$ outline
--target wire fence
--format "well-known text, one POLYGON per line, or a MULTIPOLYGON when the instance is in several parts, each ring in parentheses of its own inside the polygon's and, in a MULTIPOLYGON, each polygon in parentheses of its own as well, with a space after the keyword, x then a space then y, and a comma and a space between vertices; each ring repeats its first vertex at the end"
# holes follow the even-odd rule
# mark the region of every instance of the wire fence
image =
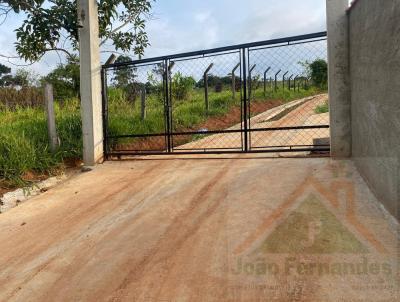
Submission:
POLYGON ((327 55, 326 32, 307 35, 200 51, 129 62, 121 62, 105 66, 102 73, 103 87, 103 107, 105 146, 105 153, 109 155, 143 154, 256 152, 320 151, 329 150, 329 126, 327 97, 323 94, 327 89, 327 55))

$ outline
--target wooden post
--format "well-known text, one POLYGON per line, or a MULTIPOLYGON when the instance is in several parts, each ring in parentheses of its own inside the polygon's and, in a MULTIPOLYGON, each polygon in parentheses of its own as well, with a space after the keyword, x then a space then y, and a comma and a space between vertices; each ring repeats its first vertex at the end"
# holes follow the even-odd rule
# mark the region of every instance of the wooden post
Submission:
POLYGON ((45 103, 47 118, 48 133, 49 139, 50 148, 53 153, 55 152, 58 146, 58 140, 56 128, 55 117, 54 108, 53 87, 51 84, 45 84, 45 103))
POLYGON ((208 73, 211 69, 213 67, 213 63, 211 63, 204 73, 203 77, 204 77, 205 96, 205 104, 206 112, 210 111, 209 110, 208 90, 208 73))
POLYGON ((146 116, 146 89, 147 88, 143 87, 141 93, 141 120, 145 120, 146 116))
POLYGON ((233 99, 235 99, 236 89, 236 80, 235 71, 240 67, 240 63, 238 63, 232 70, 232 74, 231 72, 232 78, 232 93, 233 99))

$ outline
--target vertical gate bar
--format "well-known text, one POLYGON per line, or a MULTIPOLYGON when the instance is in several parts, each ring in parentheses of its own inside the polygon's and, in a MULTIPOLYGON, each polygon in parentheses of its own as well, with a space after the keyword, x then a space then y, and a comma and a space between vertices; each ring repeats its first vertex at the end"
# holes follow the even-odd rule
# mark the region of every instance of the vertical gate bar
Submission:
POLYGON ((255 63, 252 67, 251 65, 250 54, 250 50, 248 47, 247 52, 247 66, 248 70, 249 84, 250 91, 247 97, 247 130, 248 134, 247 139, 247 150, 248 152, 251 148, 251 125, 250 121, 251 117, 251 106, 252 90, 253 86, 252 75, 253 71, 256 67, 255 63))
POLYGON ((239 60, 239 74, 240 92, 240 98, 241 102, 240 107, 240 125, 241 143, 241 149, 242 153, 244 149, 244 135, 243 131, 244 127, 243 120, 243 112, 242 99, 243 97, 242 86, 243 72, 242 55, 240 48, 238 52, 239 60))
POLYGON ((203 77, 204 81, 204 89, 205 97, 204 95, 205 99, 205 108, 206 114, 208 114, 209 108, 208 90, 208 74, 206 73, 205 72, 203 77))
POLYGON ((247 75, 246 52, 246 48, 242 48, 242 52, 243 78, 243 94, 242 103, 244 110, 243 114, 244 132, 244 151, 247 152, 248 150, 248 139, 247 110, 247 75))
POLYGON ((170 110, 170 101, 171 103, 170 96, 170 78, 169 61, 165 59, 164 65, 165 63, 165 77, 166 89, 165 93, 166 97, 165 102, 165 111, 167 131, 166 130, 167 144, 167 152, 171 154, 171 130, 170 128, 171 124, 170 119, 171 121, 170 110))
POLYGON ((108 107, 107 86, 107 76, 106 72, 107 72, 106 68, 103 67, 101 71, 102 91, 102 111, 103 117, 102 115, 103 121, 103 150, 105 159, 108 159, 108 107))
POLYGON ((163 109, 164 123, 164 140, 166 152, 168 150, 168 146, 167 129, 167 125, 166 106, 166 94, 167 96, 166 89, 166 83, 167 73, 165 60, 161 62, 163 71, 162 76, 162 85, 163 83, 162 90, 163 109))
POLYGON ((168 108, 169 120, 169 137, 170 153, 173 153, 174 146, 173 145, 173 103, 172 84, 172 69, 175 64, 175 62, 169 60, 169 64, 168 66, 169 74, 168 72, 169 78, 168 76, 169 84, 169 104, 168 108))

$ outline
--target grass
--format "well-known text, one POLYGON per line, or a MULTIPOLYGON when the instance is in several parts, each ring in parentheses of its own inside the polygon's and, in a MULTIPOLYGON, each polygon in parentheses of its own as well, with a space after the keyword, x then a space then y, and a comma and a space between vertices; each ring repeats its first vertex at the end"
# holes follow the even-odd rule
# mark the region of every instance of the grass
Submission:
MULTIPOLYGON (((63 168, 63 163, 66 159, 82 157, 82 140, 80 111, 79 100, 71 99, 61 106, 56 102, 55 106, 57 130, 60 140, 60 147, 53 155, 50 151, 48 142, 46 117, 42 108, 23 108, 17 107, 11 111, 0 107, 0 187, 7 188, 26 185, 30 181, 26 174, 40 174, 49 175, 57 173, 63 168)), ((146 102, 147 115, 145 120, 140 119, 140 99, 133 103, 128 101, 122 91, 114 88, 109 88, 109 135, 160 133, 164 132, 164 104, 160 97, 152 94, 148 95, 146 102)), ((174 100, 172 106, 174 130, 191 129, 206 121, 208 117, 222 116, 235 106, 240 106, 240 92, 234 100, 230 91, 226 90, 219 93, 209 92, 209 112, 205 115, 205 108, 203 90, 193 89, 185 100, 174 100)), ((264 98, 263 89, 258 89, 253 92, 253 101, 258 102, 278 99, 288 101, 319 93, 315 88, 298 91, 300 92, 278 90, 277 92, 269 91, 264 98)), ((122 139, 119 143, 123 143, 122 139)))
MULTIPOLYGON (((125 101, 125 97, 112 88, 109 92, 110 103, 109 108, 109 121, 110 135, 118 135, 152 133, 162 133, 164 130, 164 106, 162 100, 154 95, 149 95, 146 101, 147 116, 143 122, 140 118, 140 102, 139 98, 134 104, 125 101)), ((219 93, 209 92, 209 111, 206 115, 205 107, 204 94, 203 90, 194 89, 186 100, 173 100, 172 105, 172 113, 173 119, 172 123, 174 130, 179 130, 192 128, 206 121, 210 117, 225 115, 233 106, 240 106, 240 93, 236 93, 236 98, 233 100, 231 91, 225 90, 219 93)), ((271 91, 267 91, 265 97, 262 89, 255 90, 252 95, 252 101, 259 102, 271 100, 280 100, 289 101, 320 93, 316 88, 311 88, 307 90, 302 89, 299 91, 278 90, 277 92, 271 91)))
POLYGON ((81 125, 79 109, 77 100, 72 100, 65 105, 62 109, 57 103, 55 107, 57 128, 61 143, 60 147, 55 154, 52 154, 49 149, 47 133, 47 125, 45 113, 41 108, 17 108, 12 111, 6 110, 0 111, 0 187, 10 187, 26 185, 29 181, 26 176, 27 173, 42 174, 55 174, 61 169, 63 160, 67 158, 76 158, 81 157, 82 148, 81 135, 81 125))
POLYGON ((329 105, 327 100, 325 103, 317 106, 314 111, 316 114, 320 114, 329 112, 329 105))

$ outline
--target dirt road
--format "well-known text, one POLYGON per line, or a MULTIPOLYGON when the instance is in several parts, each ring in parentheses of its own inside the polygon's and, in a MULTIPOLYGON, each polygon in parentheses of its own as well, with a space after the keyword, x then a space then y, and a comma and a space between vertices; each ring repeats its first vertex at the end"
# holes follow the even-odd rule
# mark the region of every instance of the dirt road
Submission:
POLYGON ((162 159, 154 157, 149 160, 109 162, 88 173, 81 174, 63 184, 0 216, 0 301, 272 301, 368 301, 395 301, 398 296, 398 242, 397 225, 386 216, 350 162, 325 159, 274 159, 250 156, 215 158, 210 156, 202 159, 162 159))

